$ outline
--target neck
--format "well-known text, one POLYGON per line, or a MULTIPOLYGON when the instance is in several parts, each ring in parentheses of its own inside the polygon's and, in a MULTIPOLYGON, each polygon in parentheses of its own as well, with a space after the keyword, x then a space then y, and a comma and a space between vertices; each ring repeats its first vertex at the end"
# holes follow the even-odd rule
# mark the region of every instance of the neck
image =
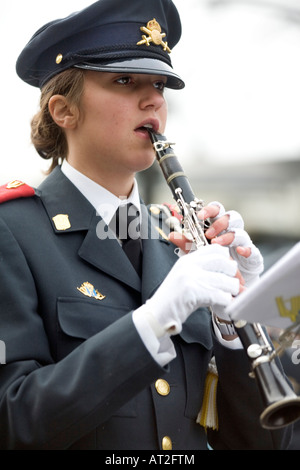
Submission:
POLYGON ((120 174, 117 170, 109 171, 100 171, 96 169, 92 169, 84 164, 84 160, 81 164, 76 163, 71 159, 67 158, 68 163, 74 168, 81 173, 110 192, 119 198, 129 197, 130 194, 133 188, 135 174, 131 173, 125 174, 120 174))

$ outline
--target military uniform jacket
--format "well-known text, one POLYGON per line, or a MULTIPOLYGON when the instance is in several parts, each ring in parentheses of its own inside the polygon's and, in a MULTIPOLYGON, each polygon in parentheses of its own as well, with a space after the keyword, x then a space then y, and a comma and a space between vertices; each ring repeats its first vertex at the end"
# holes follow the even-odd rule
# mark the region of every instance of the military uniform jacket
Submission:
POLYGON ((132 320, 132 311, 142 304, 153 294, 177 259, 173 245, 161 237, 143 240, 143 276, 140 280, 116 239, 100 240, 97 236, 97 224, 100 218, 92 206, 57 167, 46 179, 32 197, 3 202, 0 208, 0 338, 6 344, 6 363, 0 366, 0 449, 161 449, 165 435, 172 441, 173 449, 206 449, 206 433, 196 420, 202 401, 207 366, 212 354, 216 357, 219 373, 218 398, 219 431, 210 433, 210 442, 214 449, 273 449, 287 446, 289 431, 268 432, 259 427, 258 418, 262 408, 257 388, 248 377, 249 367, 243 350, 233 351, 220 345, 213 336, 210 315, 204 308, 193 313, 185 324, 181 334, 172 338, 178 355, 165 369, 159 366, 142 343, 132 320), (158 378, 165 379, 171 389, 167 395, 156 390, 155 383, 158 378), (55 217, 61 213, 67 227, 55 226, 55 217))

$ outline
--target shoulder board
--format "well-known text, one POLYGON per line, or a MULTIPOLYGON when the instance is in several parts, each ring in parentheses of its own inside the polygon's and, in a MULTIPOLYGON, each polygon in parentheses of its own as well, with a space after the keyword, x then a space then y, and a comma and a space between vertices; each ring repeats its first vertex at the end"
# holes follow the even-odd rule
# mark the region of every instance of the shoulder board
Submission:
POLYGON ((154 227, 158 230, 162 237, 169 241, 168 236, 163 232, 162 228, 165 230, 174 231, 181 233, 182 231, 182 225, 183 217, 179 210, 178 206, 175 204, 162 203, 164 204, 152 204, 149 208, 151 215, 155 218, 160 220, 160 225, 163 224, 162 227, 154 227))
POLYGON ((177 205, 175 204, 171 204, 165 203, 162 205, 167 206, 172 216, 177 218, 181 223, 183 218, 183 217, 177 205))
POLYGON ((7 184, 0 186, 0 203, 18 198, 31 197, 35 195, 35 189, 21 181, 17 180, 14 180, 7 184))
POLYGON ((179 210, 178 206, 175 204, 162 203, 164 204, 151 204, 149 209, 152 215, 153 215, 157 217, 163 216, 170 217, 170 216, 175 217, 181 222, 182 222, 183 217, 179 210))

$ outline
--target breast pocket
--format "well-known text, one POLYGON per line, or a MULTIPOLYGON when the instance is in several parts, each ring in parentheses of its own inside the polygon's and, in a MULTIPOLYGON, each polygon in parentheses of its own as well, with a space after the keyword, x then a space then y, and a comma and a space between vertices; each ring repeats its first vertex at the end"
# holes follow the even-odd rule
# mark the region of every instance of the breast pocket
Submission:
MULTIPOLYGON (((58 298, 57 303, 57 360, 61 360, 86 340, 103 330, 129 312, 129 307, 124 306, 119 308, 106 304, 102 304, 96 301, 90 300, 84 300, 72 298, 58 298)), ((136 417, 136 400, 134 398, 114 413, 114 416, 119 416, 136 417)), ((98 372, 101 373, 101 368, 98 372)))
POLYGON ((60 360, 71 352, 83 342, 101 331, 128 313, 130 310, 127 306, 116 307, 91 299, 84 300, 73 298, 65 298, 60 297, 57 301, 57 345, 56 349, 57 355, 57 360, 60 360))

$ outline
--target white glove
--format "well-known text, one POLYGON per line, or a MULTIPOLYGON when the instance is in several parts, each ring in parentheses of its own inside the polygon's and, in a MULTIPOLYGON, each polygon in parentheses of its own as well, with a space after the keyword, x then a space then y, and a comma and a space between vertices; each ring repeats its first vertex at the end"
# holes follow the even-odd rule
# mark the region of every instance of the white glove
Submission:
POLYGON ((182 330, 182 325, 193 311, 201 307, 217 307, 219 316, 221 311, 230 304, 233 295, 237 295, 239 291, 239 280, 234 277, 237 271, 237 263, 231 259, 228 248, 217 245, 207 245, 194 252, 179 258, 155 294, 141 307, 136 312, 147 315, 148 320, 159 338, 166 333, 177 334, 182 330))
POLYGON ((245 281, 245 285, 248 286, 258 279, 260 274, 264 271, 264 265, 263 258, 258 248, 253 243, 248 234, 244 229, 244 222, 242 216, 234 210, 225 212, 224 206, 220 203, 215 201, 208 205, 217 205, 220 209, 219 215, 211 220, 212 224, 216 220, 225 215, 229 215, 229 225, 226 231, 221 233, 233 232, 235 236, 233 241, 229 246, 230 254, 234 260, 236 260, 239 269, 245 281), (236 246, 243 246, 251 248, 251 253, 248 259, 236 252, 236 246))

